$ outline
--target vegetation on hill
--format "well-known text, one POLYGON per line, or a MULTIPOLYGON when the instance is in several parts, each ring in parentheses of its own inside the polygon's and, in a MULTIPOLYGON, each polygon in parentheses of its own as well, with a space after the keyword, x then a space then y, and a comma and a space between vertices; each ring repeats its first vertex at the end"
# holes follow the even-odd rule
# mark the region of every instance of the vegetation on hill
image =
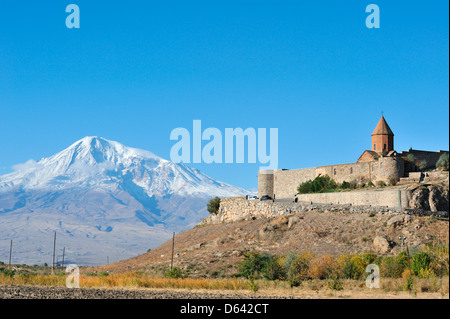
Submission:
POLYGON ((440 169, 447 170, 448 172, 449 168, 449 154, 447 153, 443 153, 445 154, 442 154, 436 164, 436 167, 440 169))
POLYGON ((337 183, 327 175, 317 176, 314 180, 309 180, 305 182, 300 184, 297 189, 298 193, 302 194, 311 193, 321 193, 329 191, 333 191, 337 189, 339 187, 337 183))
MULTIPOLYGON (((448 293, 449 257, 449 245, 427 246, 422 250, 410 255, 412 276, 409 269, 408 255, 404 251, 395 256, 388 256, 382 257, 372 253, 354 254, 347 254, 338 256, 326 255, 316 256, 308 251, 277 256, 254 251, 246 252, 239 263, 238 272, 231 278, 191 278, 188 272, 184 272, 175 267, 163 277, 155 277, 142 271, 136 271, 120 273, 98 272, 84 272, 80 274, 80 285, 84 288, 129 288, 133 287, 144 288, 202 289, 219 290, 249 290, 255 292, 261 289, 283 292, 286 288, 299 287, 313 291, 323 290, 340 291, 338 290, 350 291, 366 289, 364 283, 369 275, 366 271, 366 267, 370 264, 378 265, 380 272, 380 287, 382 291, 440 292, 443 296, 448 293)), ((0 263, 0 285, 56 286, 65 287, 67 274, 60 270, 51 275, 47 266, 44 272, 32 272, 24 268, 24 265, 12 265, 11 269, 6 265, 0 263)))
MULTIPOLYGON (((348 181, 344 181, 340 184, 338 183, 327 175, 322 175, 317 177, 313 180, 309 180, 300 184, 297 189, 298 194, 319 193, 331 192, 351 190, 360 188, 375 187, 373 182, 366 179, 348 181)), ((376 187, 396 186, 399 181, 398 177, 392 176, 388 178, 388 183, 381 180, 376 182, 376 187)))
MULTIPOLYGON (((238 276, 249 278, 264 278, 270 280, 278 280, 287 281, 291 287, 300 285, 306 281, 315 279, 328 280, 329 284, 335 289, 343 285, 339 282, 345 279, 358 280, 365 280, 369 274, 365 270, 370 263, 378 265, 380 272, 380 278, 402 278, 406 280, 405 287, 411 289, 408 255, 404 251, 395 256, 389 256, 383 257, 370 253, 334 256, 328 255, 316 256, 308 251, 299 253, 292 253, 282 256, 268 255, 267 253, 251 252, 246 253, 240 263, 238 276)), ((417 278, 427 279, 434 278, 442 278, 449 275, 449 245, 443 246, 427 246, 423 251, 419 251, 410 256, 412 275, 417 278)))
POLYGON ((220 198, 218 197, 216 197, 212 199, 207 203, 207 209, 210 214, 217 214, 220 206, 220 198))
MULTIPOLYGON (((344 190, 348 190, 355 189, 358 187, 363 187, 367 185, 363 182, 359 183, 356 181, 344 181, 340 184, 338 183, 327 175, 322 175, 317 177, 313 180, 309 180, 305 182, 300 184, 297 189, 299 194, 316 193, 332 192, 344 190)), ((368 186, 373 186, 373 183, 369 182, 368 186)))

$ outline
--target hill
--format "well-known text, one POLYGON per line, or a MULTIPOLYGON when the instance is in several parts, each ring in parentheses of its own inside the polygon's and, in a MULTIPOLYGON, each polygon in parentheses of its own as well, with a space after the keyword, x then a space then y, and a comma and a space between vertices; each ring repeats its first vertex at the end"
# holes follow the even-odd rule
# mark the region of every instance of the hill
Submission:
MULTIPOLYGON (((253 219, 219 223, 204 223, 176 235, 174 249, 174 266, 189 271, 192 277, 213 277, 234 275, 237 270, 237 264, 245 251, 257 251, 280 255, 308 250, 317 255, 328 254, 336 255, 369 252, 385 255, 397 254, 402 249, 399 237, 406 237, 412 252, 427 244, 449 243, 449 229, 448 218, 441 218, 433 216, 415 216, 404 214, 378 213, 351 213, 343 211, 326 211, 314 209, 306 212, 275 217, 262 217, 253 219)), ((138 270, 156 274, 161 274, 170 267, 172 246, 172 240, 168 240, 158 247, 142 255, 115 263, 95 268, 95 271, 108 271, 117 272, 138 270)))

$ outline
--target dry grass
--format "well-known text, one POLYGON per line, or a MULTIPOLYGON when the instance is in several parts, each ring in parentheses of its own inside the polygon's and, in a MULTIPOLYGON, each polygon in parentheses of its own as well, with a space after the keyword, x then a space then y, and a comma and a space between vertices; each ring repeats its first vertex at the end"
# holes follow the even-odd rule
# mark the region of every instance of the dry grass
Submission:
MULTIPOLYGON (((443 298, 449 298, 449 277, 424 279, 414 278, 413 290, 405 291, 405 279, 386 278, 381 280, 381 289, 367 289, 363 280, 342 280, 342 290, 338 291, 329 288, 328 281, 318 279, 303 281, 300 286, 291 288, 287 282, 281 281, 256 280, 257 293, 261 295, 274 296, 284 296, 318 298, 443 298)), ((251 293, 251 288, 248 280, 238 278, 222 279, 188 278, 157 278, 137 272, 102 275, 80 275, 80 288, 123 289, 159 289, 182 290, 248 294, 251 293)), ((9 276, 2 274, 0 278, 0 285, 54 286, 65 287, 66 275, 21 275, 9 276)))
MULTIPOLYGON (((213 279, 191 278, 159 278, 141 274, 137 272, 130 272, 128 273, 122 273, 106 275, 99 275, 93 276, 81 274, 79 280, 81 288, 164 288, 197 289, 232 290, 244 290, 248 289, 248 281, 236 278, 232 279, 213 279)), ((20 285, 43 286, 57 286, 64 287, 66 284, 66 276, 58 275, 16 275, 14 276, 0 275, 0 285, 20 285)))

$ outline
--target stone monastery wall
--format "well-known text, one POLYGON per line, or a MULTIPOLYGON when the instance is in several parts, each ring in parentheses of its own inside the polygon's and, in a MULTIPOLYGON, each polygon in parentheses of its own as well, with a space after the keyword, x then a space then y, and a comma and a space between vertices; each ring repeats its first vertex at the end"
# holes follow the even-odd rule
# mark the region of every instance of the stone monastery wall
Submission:
POLYGON ((273 198, 280 199, 282 198, 293 199, 297 192, 297 187, 302 183, 321 175, 328 175, 338 183, 355 181, 359 183, 368 183, 370 180, 375 186, 378 181, 383 181, 388 184, 390 178, 401 178, 404 174, 404 161, 399 157, 381 157, 378 161, 333 165, 310 168, 289 170, 259 171, 258 176, 258 196, 268 195, 273 198))

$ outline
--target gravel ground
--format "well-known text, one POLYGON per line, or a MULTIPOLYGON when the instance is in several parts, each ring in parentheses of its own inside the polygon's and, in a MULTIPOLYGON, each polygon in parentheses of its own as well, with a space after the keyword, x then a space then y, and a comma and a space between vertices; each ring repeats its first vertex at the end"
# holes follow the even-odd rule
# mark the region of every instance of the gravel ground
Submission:
POLYGON ((179 291, 140 289, 96 289, 90 288, 70 289, 62 287, 46 287, 24 286, 0 286, 0 299, 268 299, 270 298, 285 299, 290 297, 273 297, 250 294, 227 294, 179 291))

